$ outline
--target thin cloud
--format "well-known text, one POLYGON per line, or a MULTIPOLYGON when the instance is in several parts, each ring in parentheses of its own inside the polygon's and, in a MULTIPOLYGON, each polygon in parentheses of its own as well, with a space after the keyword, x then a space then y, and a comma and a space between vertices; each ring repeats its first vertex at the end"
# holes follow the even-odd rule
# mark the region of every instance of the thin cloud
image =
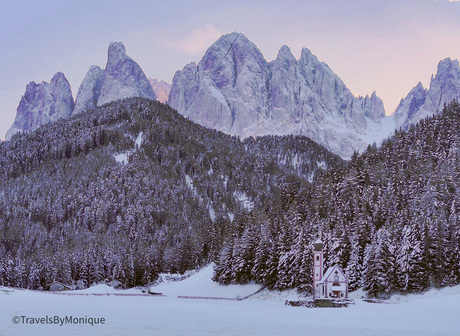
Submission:
POLYGON ((165 44, 168 47, 191 56, 196 56, 200 54, 208 47, 217 39, 224 34, 212 25, 206 25, 206 26, 195 29, 191 31, 190 35, 186 38, 173 41, 169 41, 165 44))

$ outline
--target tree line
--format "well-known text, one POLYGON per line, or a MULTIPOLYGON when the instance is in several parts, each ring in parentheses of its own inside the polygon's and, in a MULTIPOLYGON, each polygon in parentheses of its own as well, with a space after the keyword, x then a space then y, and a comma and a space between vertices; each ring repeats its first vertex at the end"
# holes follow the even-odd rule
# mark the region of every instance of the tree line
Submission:
POLYGON ((83 288, 102 281, 127 287, 150 284, 162 272, 180 272, 202 266, 214 260, 235 221, 251 211, 267 207, 291 184, 306 188, 323 167, 331 167, 343 164, 342 160, 307 138, 301 137, 266 137, 243 140, 196 125, 165 105, 140 98, 132 98, 111 103, 40 128, 28 134, 19 134, 0 146, 0 285, 37 289, 55 280, 83 288), (116 159, 121 155, 125 160, 116 159))

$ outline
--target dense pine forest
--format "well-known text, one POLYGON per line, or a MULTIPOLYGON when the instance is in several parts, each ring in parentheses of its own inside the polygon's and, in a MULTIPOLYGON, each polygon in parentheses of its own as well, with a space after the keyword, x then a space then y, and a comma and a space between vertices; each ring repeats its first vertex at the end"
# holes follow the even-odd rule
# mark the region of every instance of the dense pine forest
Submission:
POLYGON ((440 114, 424 120, 406 132, 397 132, 379 147, 371 146, 361 155, 355 154, 349 162, 345 162, 307 138, 295 136, 280 137, 271 136, 242 140, 194 124, 166 105, 140 98, 132 98, 111 103, 69 119, 45 126, 32 133, 18 135, 0 145, 0 285, 37 289, 53 281, 61 281, 81 289, 100 281, 128 287, 152 283, 160 272, 183 272, 214 261, 216 266, 214 279, 222 284, 256 282, 274 289, 296 288, 310 294, 312 282, 312 242, 319 237, 325 242, 326 267, 338 263, 350 279, 350 289, 365 288, 372 296, 384 296, 396 292, 413 292, 460 283, 460 107, 455 101, 440 114))
POLYGON ((312 279, 312 242, 319 237, 325 242, 326 267, 337 263, 344 269, 350 280, 350 289, 364 288, 370 295, 383 297, 395 292, 414 292, 436 287, 460 284, 460 109, 457 102, 453 102, 441 114, 424 120, 406 132, 397 132, 378 148, 371 146, 361 155, 355 154, 347 164, 338 168, 322 172, 312 188, 286 190, 279 204, 257 210, 236 220, 220 254, 215 273, 215 280, 225 284, 255 281, 274 289, 297 288, 311 293, 312 279))
POLYGON ((0 144, 0 285, 37 289, 55 280, 80 288, 102 281, 127 287, 147 284, 155 280, 159 272, 181 272, 201 266, 214 260, 233 231, 235 224, 240 225, 257 213, 265 213, 288 196, 290 191, 309 190, 322 170, 342 167, 345 162, 306 137, 266 137, 243 140, 195 125, 164 104, 138 98, 132 98, 111 103, 64 120, 44 126, 29 134, 20 134, 0 144))

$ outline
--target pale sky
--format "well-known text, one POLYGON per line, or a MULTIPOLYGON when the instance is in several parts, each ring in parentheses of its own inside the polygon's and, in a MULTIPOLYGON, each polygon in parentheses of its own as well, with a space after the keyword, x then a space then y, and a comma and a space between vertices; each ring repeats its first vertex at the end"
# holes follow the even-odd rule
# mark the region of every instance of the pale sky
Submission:
POLYGON ((42 0, 38 1, 12 0, 0 0, 0 138, 2 139, 14 120, 17 106, 29 82, 50 81, 55 72, 62 71, 71 83, 74 99, 82 80, 91 65, 105 66, 108 46, 111 41, 122 41, 131 57, 140 64, 147 76, 171 81, 175 72, 191 61, 199 61, 208 47, 221 35, 235 31, 242 33, 255 43, 268 61, 272 61, 283 44, 288 45, 297 59, 303 46, 307 47, 322 61, 328 64, 332 69, 356 95, 370 95, 375 89, 384 102, 387 114, 392 113, 400 100, 420 81, 427 87, 439 61, 447 57, 460 59, 460 0, 328 0, 238 1, 196 0, 192 1, 102 0, 42 0))

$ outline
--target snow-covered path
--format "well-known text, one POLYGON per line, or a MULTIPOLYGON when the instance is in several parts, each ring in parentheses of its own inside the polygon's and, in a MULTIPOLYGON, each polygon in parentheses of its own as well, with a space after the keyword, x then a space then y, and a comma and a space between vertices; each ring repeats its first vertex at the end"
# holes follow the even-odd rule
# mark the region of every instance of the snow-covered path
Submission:
MULTIPOLYGON (((424 295, 394 298, 392 304, 372 304, 357 300, 355 305, 342 309, 327 308, 317 309, 285 306, 284 301, 289 294, 264 291, 244 301, 178 299, 177 295, 197 295, 228 297, 238 297, 258 288, 256 285, 228 287, 220 286, 209 282, 209 269, 205 269, 185 280, 161 284, 151 289, 157 291, 161 290, 168 297, 109 296, 76 296, 58 295, 22 290, 13 290, 0 287, 0 336, 27 335, 313 335, 317 336, 342 335, 376 335, 407 336, 460 335, 460 287, 449 288, 441 291, 432 291, 424 295), (105 318, 105 323, 92 326, 88 324, 25 324, 23 316, 29 318, 58 317, 105 318), (19 324, 12 323, 15 316, 19 317, 19 324)), ((86 290, 87 293, 116 292, 109 287, 100 285, 86 290)), ((140 293, 140 290, 132 289, 123 293, 140 293)))

